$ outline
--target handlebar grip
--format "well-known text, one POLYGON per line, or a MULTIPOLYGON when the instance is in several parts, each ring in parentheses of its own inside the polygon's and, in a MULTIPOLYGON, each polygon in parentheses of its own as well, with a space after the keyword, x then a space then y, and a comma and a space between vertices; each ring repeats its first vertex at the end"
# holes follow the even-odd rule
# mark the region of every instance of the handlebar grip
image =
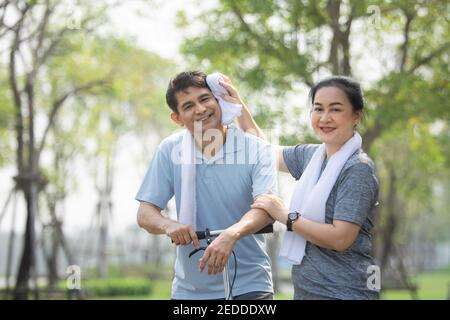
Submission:
MULTIPOLYGON (((269 224, 260 230, 254 233, 254 234, 258 234, 273 233, 273 224, 269 224)), ((206 230, 204 231, 197 231, 195 232, 199 240, 204 239, 205 239, 207 234, 206 230)), ((214 232, 213 230, 212 232, 214 232)))
POLYGON ((206 232, 204 231, 197 231, 195 232, 197 236, 197 237, 200 241, 200 239, 205 239, 206 237, 206 232))
POLYGON ((256 234, 273 233, 273 224, 270 224, 266 226, 260 230, 254 233, 256 234))

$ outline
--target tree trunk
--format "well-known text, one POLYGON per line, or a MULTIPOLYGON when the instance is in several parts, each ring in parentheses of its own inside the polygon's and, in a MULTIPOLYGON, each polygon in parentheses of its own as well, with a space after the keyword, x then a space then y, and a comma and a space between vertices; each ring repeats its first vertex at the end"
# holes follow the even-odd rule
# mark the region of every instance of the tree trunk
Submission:
POLYGON ((388 190, 388 194, 384 211, 386 215, 386 221, 382 233, 382 242, 380 256, 380 266, 381 270, 384 270, 388 262, 389 257, 391 252, 393 248, 394 237, 397 227, 396 203, 396 176, 394 171, 392 168, 388 168, 389 175, 388 190))
POLYGON ((100 227, 99 234, 98 259, 97 273, 99 277, 106 277, 108 269, 107 244, 108 242, 108 228, 112 218, 113 204, 111 198, 113 186, 113 153, 105 155, 105 163, 104 167, 105 171, 104 180, 104 187, 97 187, 99 195, 99 201, 97 205, 97 213, 100 227))
POLYGON ((57 236, 56 230, 52 230, 52 244, 48 274, 48 286, 50 289, 54 289, 56 285, 59 278, 58 275, 58 261, 59 243, 58 234, 57 236))
MULTIPOLYGON (((24 238, 24 243, 22 257, 21 257, 19 269, 14 292, 14 299, 19 300, 28 299, 29 283, 30 276, 36 277, 36 271, 35 238, 35 219, 37 211, 37 204, 38 188, 36 179, 29 179, 29 187, 24 189, 24 192, 27 210, 27 215, 26 228, 24 238)), ((37 288, 35 288, 35 298, 38 299, 37 288)))
POLYGON ((62 222, 58 221, 58 223, 56 227, 57 228, 58 238, 59 243, 65 254, 67 262, 69 265, 73 265, 75 262, 72 251, 70 248, 65 236, 62 230, 62 222))
POLYGON ((340 4, 340 0, 330 0, 327 4, 327 9, 330 20, 330 26, 332 30, 333 36, 331 42, 330 52, 329 57, 329 62, 331 66, 333 74, 336 75, 340 73, 339 54, 339 35, 340 31, 339 26, 340 4))
POLYGON ((98 260, 97 271, 98 277, 103 278, 107 276, 107 249, 108 227, 105 214, 101 208, 99 213, 100 225, 99 239, 98 256, 98 260))
POLYGON ((377 119, 372 127, 366 131, 362 138, 363 142, 362 143, 362 147, 365 152, 369 154, 371 146, 376 139, 381 135, 384 129, 384 128, 380 121, 377 119))
POLYGON ((343 74, 347 76, 351 76, 352 72, 351 70, 350 59, 350 45, 349 38, 350 26, 348 26, 348 28, 345 32, 341 33, 342 37, 342 43, 341 41, 343 55, 342 53, 342 60, 343 74))
MULTIPOLYGON (((59 278, 58 273, 58 260, 59 246, 60 242, 57 228, 56 224, 58 223, 53 217, 49 225, 50 229, 49 245, 50 249, 48 252, 45 249, 46 246, 45 241, 42 241, 42 246, 44 250, 44 253, 47 264, 47 277, 48 283, 47 285, 49 290, 54 289, 56 285, 59 278)), ((45 239, 43 234, 43 240, 45 239)))
POLYGON ((332 31, 333 36, 331 42, 329 57, 329 62, 331 65, 332 71, 334 75, 341 75, 341 74, 349 76, 351 75, 350 58, 350 44, 349 39, 352 20, 352 13, 345 24, 341 24, 339 21, 341 17, 341 0, 329 0, 327 4, 327 10, 330 20, 329 25, 332 31))
POLYGON ((9 238, 8 245, 6 272, 6 288, 4 298, 5 300, 10 298, 10 291, 11 285, 10 280, 12 268, 14 248, 15 238, 15 224, 17 213, 17 190, 18 189, 14 188, 13 193, 13 207, 12 212, 11 229, 9 238))

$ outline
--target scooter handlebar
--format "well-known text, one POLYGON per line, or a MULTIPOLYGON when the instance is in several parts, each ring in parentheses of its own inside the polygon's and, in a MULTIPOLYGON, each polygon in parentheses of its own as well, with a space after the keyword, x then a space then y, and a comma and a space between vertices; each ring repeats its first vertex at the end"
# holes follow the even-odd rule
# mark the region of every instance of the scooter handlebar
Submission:
MULTIPOLYGON (((210 231, 207 230, 203 231, 196 231, 196 236, 197 234, 198 239, 205 239, 207 236, 208 231, 211 236, 216 236, 220 234, 223 230, 217 231, 210 231)), ((273 224, 270 224, 268 225, 253 234, 260 234, 273 233, 273 224)))

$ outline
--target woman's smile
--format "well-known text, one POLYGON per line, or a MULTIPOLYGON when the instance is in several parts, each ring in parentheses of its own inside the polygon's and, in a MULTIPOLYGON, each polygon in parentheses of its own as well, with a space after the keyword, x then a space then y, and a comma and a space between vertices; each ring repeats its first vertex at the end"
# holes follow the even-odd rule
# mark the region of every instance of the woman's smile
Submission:
POLYGON ((331 127, 327 126, 325 127, 319 126, 320 129, 322 133, 326 134, 330 134, 331 133, 336 129, 335 127, 331 127))

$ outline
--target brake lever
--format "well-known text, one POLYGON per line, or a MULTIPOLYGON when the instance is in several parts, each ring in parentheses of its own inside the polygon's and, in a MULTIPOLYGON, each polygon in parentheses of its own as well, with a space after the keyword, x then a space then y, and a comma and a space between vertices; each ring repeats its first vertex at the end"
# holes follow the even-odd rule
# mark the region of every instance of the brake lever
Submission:
POLYGON ((205 250, 206 250, 206 247, 201 247, 197 249, 194 249, 191 253, 190 251, 189 258, 192 258, 190 257, 200 251, 205 250))

